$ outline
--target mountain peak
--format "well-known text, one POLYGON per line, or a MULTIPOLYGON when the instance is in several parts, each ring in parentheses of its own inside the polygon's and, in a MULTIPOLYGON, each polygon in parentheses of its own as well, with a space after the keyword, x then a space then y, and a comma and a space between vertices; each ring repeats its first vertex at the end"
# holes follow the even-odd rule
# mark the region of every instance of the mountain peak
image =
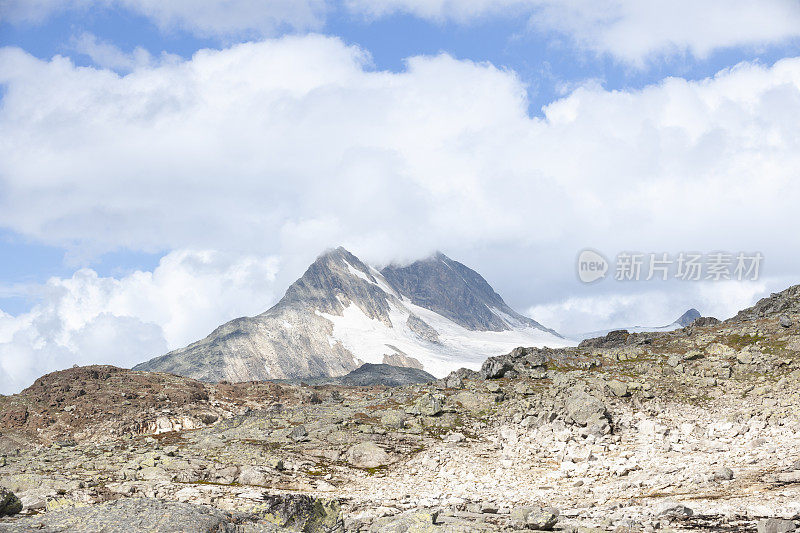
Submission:
POLYGON ((687 326, 702 316, 694 307, 688 310, 674 322, 683 326, 687 326))
POLYGON ((404 266, 389 266, 380 271, 367 265, 342 246, 324 251, 287 290, 284 296, 275 306, 255 317, 236 319, 217 328, 206 338, 140 365, 135 368, 172 372, 212 381, 222 379, 233 381, 343 375, 364 363, 389 364, 420 368, 440 375, 466 364, 477 364, 486 356, 502 352, 519 345, 563 345, 563 338, 510 308, 478 273, 437 251, 432 257, 404 266))

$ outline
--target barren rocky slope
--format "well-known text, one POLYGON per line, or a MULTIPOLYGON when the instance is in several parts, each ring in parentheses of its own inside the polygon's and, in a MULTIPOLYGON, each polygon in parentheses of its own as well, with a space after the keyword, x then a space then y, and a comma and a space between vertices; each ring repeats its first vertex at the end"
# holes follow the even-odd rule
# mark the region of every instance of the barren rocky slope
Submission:
MULTIPOLYGON (((792 287, 723 322, 701 318, 688 327, 671 332, 629 334, 614 332, 571 349, 519 348, 504 356, 489 358, 479 372, 460 370, 437 382, 393 388, 263 383, 209 384, 173 376, 99 367, 75 369, 47 376, 19 395, 1 398, 4 455, 0 462, 0 484, 20 498, 23 510, 0 521, 0 531, 95 531, 100 523, 113 532, 148 515, 164 524, 180 519, 185 531, 481 531, 554 529, 564 531, 792 531, 800 515, 800 287, 792 287)), ((9 509, 15 506, 12 496, 0 496, 9 509)))

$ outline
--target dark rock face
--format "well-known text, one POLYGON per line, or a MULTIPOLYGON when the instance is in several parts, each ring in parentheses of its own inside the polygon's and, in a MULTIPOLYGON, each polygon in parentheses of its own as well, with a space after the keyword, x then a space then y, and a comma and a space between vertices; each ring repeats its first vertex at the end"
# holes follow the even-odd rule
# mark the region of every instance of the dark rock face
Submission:
POLYGON ((327 383, 350 386, 387 386, 394 387, 415 384, 422 384, 434 381, 435 377, 424 370, 408 367, 400 367, 384 364, 371 364, 367 363, 346 375, 338 378, 332 378, 323 382, 327 383))
POLYGON ((497 310, 522 323, 540 329, 546 329, 536 322, 515 312, 503 300, 477 272, 437 251, 433 257, 404 266, 388 266, 381 270, 382 274, 400 294, 407 297, 415 304, 433 311, 470 330, 501 331, 510 329, 508 324, 491 309, 497 310))
POLYGON ((753 306, 739 312, 732 320, 736 322, 749 321, 771 316, 787 314, 795 314, 800 312, 800 285, 795 285, 778 293, 774 293, 767 297, 760 300, 753 306))
POLYGON ((557 352, 548 348, 517 347, 508 354, 489 358, 484 363, 480 371, 476 373, 463 369, 451 374, 442 381, 446 383, 461 377, 459 373, 468 372, 467 377, 473 377, 484 379, 496 379, 504 377, 510 377, 525 376, 537 378, 542 378, 549 362, 557 352))
POLYGON ((591 339, 586 339, 579 344, 579 348, 588 348, 615 347, 624 346, 632 335, 626 330, 616 330, 610 332, 603 337, 599 337, 591 339))
POLYGON ((694 321, 691 325, 696 327, 700 327, 713 326, 718 324, 721 322, 717 318, 713 317, 701 317, 694 321))

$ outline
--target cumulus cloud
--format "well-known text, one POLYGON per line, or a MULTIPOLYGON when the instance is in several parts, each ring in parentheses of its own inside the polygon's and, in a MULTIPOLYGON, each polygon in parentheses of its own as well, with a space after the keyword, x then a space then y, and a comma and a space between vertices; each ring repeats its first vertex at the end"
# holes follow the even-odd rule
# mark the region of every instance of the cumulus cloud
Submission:
POLYGON ((273 36, 285 31, 306 31, 323 29, 328 13, 344 9, 352 16, 369 20, 401 13, 440 23, 449 22, 468 24, 494 17, 527 19, 531 30, 549 36, 562 36, 578 48, 600 54, 608 54, 620 60, 642 66, 647 59, 688 53, 700 59, 720 48, 777 44, 800 37, 800 5, 794 0, 731 0, 724 2, 712 0, 520 0, 272 0, 265 2, 254 0, 173 0, 166 2, 155 0, 0 0, 0 19, 16 23, 38 23, 55 14, 71 11, 87 12, 105 9, 124 9, 147 18, 164 31, 179 29, 201 36, 226 37, 236 36, 255 37, 273 36))
POLYGON ((351 11, 373 17, 379 17, 401 12, 436 21, 454 21, 458 23, 470 23, 491 16, 528 16, 531 28, 541 32, 562 34, 580 48, 603 54, 607 53, 623 61, 639 64, 650 57, 689 53, 701 59, 716 49, 738 46, 760 46, 800 37, 800 4, 792 0, 768 0, 757 2, 738 0, 722 2, 715 0, 662 0, 645 2, 636 0, 345 0, 351 11))
POLYGON ((792 213, 799 193, 800 141, 795 133, 800 113, 800 59, 786 59, 772 66, 744 64, 695 83, 674 77, 637 91, 607 91, 596 85, 580 88, 543 108, 544 118, 529 117, 525 86, 512 71, 444 56, 410 58, 403 72, 372 71, 365 51, 328 37, 306 36, 242 44, 224 50, 201 50, 190 60, 138 67, 124 77, 109 70, 77 67, 61 56, 45 62, 13 47, 0 50, 0 82, 6 87, 0 117, 1 225, 50 244, 69 245, 78 242, 109 249, 125 246, 135 249, 212 248, 305 254, 305 262, 326 246, 344 243, 377 259, 419 255, 438 247, 451 250, 501 243, 574 251, 587 245, 612 252, 637 247, 668 251, 714 248, 770 252, 771 267, 785 267, 798 236, 773 232, 792 213))
POLYGON ((323 24, 327 8, 325 0, 271 0, 267 2, 256 0, 171 0, 167 2, 155 0, 0 0, 0 19, 16 23, 39 23, 51 16, 68 11, 87 12, 100 9, 123 8, 149 19, 163 30, 182 29, 201 36, 271 35, 284 30, 306 30, 318 28, 323 24))
POLYGON ((146 67, 154 61, 151 55, 145 48, 137 47, 130 53, 124 52, 112 43, 99 39, 91 33, 85 32, 72 39, 71 46, 78 53, 88 56, 96 66, 112 70, 124 72, 128 72, 139 66, 146 67))
MULTIPOLYGON (((125 76, 108 69, 77 67, 64 56, 42 61, 16 48, 0 49, 0 83, 4 88, 0 118, 0 225, 40 242, 103 252, 124 246, 136 250, 214 249, 237 259, 243 253, 282 258, 273 285, 282 289, 325 247, 342 244, 366 260, 376 262, 414 258, 438 248, 478 270, 517 308, 590 294, 574 280, 575 252, 588 246, 612 255, 627 249, 645 252, 714 251, 761 251, 765 257, 764 275, 789 279, 797 263, 800 235, 786 229, 800 198, 800 136, 800 59, 788 58, 770 66, 745 63, 698 82, 673 77, 640 90, 608 91, 596 84, 580 87, 542 109, 542 117, 529 116, 526 88, 514 72, 445 55, 409 58, 402 72, 375 71, 366 52, 334 38, 312 35, 245 43, 221 50, 201 50, 190 59, 136 65, 125 76)), ((172 307, 162 301, 197 279, 156 282, 159 276, 131 293, 123 289, 140 278, 97 279, 82 288, 85 272, 54 284, 68 295, 75 311, 63 316, 59 305, 43 304, 32 317, 15 317, 5 347, 54 346, 47 357, 73 359, 80 341, 89 354, 109 336, 108 319, 130 317, 123 329, 146 341, 148 354, 202 337, 232 313, 202 314, 203 304, 172 307), (79 298, 95 288, 120 283, 126 304, 79 298), (67 321, 69 334, 47 341, 67 321)), ((222 300, 254 304, 233 314, 262 312, 272 302, 233 291, 222 300)), ((690 289, 695 302, 705 297, 699 284, 690 289)))
POLYGON ((632 287, 614 286, 607 285, 602 292, 574 295, 567 298, 532 306, 527 310, 527 314, 568 336, 619 328, 640 326, 647 327, 667 326, 691 308, 695 308, 704 316, 711 316, 724 320, 733 316, 736 312, 752 305, 755 301, 773 291, 784 290, 794 279, 769 278, 755 281, 741 282, 734 281, 662 284, 647 284, 640 290, 632 291, 632 287))
POLYGON ((77 364, 111 364, 127 367, 203 337, 221 323, 236 317, 261 312, 274 301, 273 286, 279 263, 276 258, 226 254, 218 252, 181 250, 167 254, 152 272, 138 271, 118 279, 101 277, 91 269, 81 269, 68 279, 52 278, 36 292, 41 301, 28 312, 17 316, 0 313, 0 393, 17 392, 42 374, 77 364))

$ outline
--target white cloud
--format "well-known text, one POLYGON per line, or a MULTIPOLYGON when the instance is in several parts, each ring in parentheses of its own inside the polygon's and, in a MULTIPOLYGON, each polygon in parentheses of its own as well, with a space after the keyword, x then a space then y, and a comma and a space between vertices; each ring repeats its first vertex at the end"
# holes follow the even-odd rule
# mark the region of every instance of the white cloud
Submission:
POLYGON ((0 19, 16 23, 39 23, 53 15, 71 10, 88 12, 101 9, 124 8, 148 18, 163 30, 182 29, 201 36, 270 35, 283 30, 304 30, 320 28, 324 21, 327 8, 325 0, 272 0, 265 2, 258 0, 171 0, 166 2, 158 0, 0 0, 0 19))
POLYGON ((332 38, 307 35, 198 52, 191 60, 136 68, 125 77, 104 69, 78 68, 61 56, 45 62, 12 47, 0 50, 0 82, 7 86, 0 115, 1 225, 49 244, 142 249, 210 248, 300 255, 298 264, 311 259, 323 247, 344 243, 377 259, 418 255, 439 247, 451 251, 501 243, 571 254, 588 245, 609 253, 637 247, 650 251, 729 249, 767 252, 769 268, 787 268, 799 236, 774 230, 792 215, 800 190, 800 141, 795 132, 800 113, 800 59, 786 59, 771 67, 746 64, 694 83, 674 77, 637 91, 606 91, 595 85, 580 88, 544 108, 544 119, 528 117, 526 89, 513 72, 446 56, 410 58, 403 73, 372 71, 363 51, 332 38))
POLYGON ((101 40, 91 33, 85 32, 72 39, 72 48, 80 54, 88 56, 96 66, 117 71, 128 72, 137 67, 148 67, 153 61, 151 54, 143 48, 137 47, 130 53, 124 52, 112 43, 101 40))
POLYGON ((605 285, 606 290, 575 295, 565 299, 531 306, 526 313, 563 334, 572 335, 635 326, 656 327, 669 325, 690 308, 695 308, 704 316, 712 316, 722 320, 728 319, 740 310, 750 306, 770 292, 784 290, 793 280, 771 278, 745 282, 680 282, 667 285, 650 283, 635 291, 623 284, 615 286, 605 285))
POLYGON ((0 19, 16 23, 38 23, 53 15, 67 11, 90 12, 105 9, 124 9, 147 18, 164 31, 179 29, 201 36, 223 37, 256 37, 273 36, 284 31, 305 31, 322 29, 330 12, 343 8, 353 16, 371 19, 402 13, 441 23, 449 21, 467 24, 493 17, 527 19, 531 30, 555 37, 563 36, 579 48, 601 54, 609 54, 622 61, 642 66, 646 60, 666 56, 689 54, 701 59, 717 49, 742 46, 757 47, 781 43, 800 37, 800 4, 794 0, 647 0, 299 0, 171 0, 167 2, 159 0, 0 0, 0 19))
POLYGON ((718 0, 431 0, 345 0, 351 11, 373 17, 380 17, 399 12, 412 14, 428 20, 470 23, 483 18, 495 16, 529 17, 531 27, 537 31, 563 34, 577 46, 598 53, 607 53, 623 61, 639 64, 650 57, 689 53, 701 59, 716 49, 740 46, 762 46, 800 37, 800 4, 793 0, 732 0, 723 2, 718 0))
MULTIPOLYGON (((137 250, 216 249, 237 258, 243 253, 282 257, 282 267, 273 284, 281 290, 325 247, 342 244, 369 261, 416 257, 437 248, 479 270, 511 304, 521 307, 588 294, 574 279, 574 253, 588 246, 604 252, 761 251, 765 256, 764 275, 789 279, 799 258, 800 234, 790 230, 800 195, 800 58, 785 59, 772 66, 743 64, 700 82, 671 78, 637 91, 607 91, 595 84, 581 87, 544 108, 543 118, 529 117, 526 89, 514 72, 445 56, 410 58, 404 72, 374 71, 364 50, 314 34, 200 51, 190 60, 135 66, 127 76, 96 68, 79 68, 61 56, 45 62, 15 48, 0 49, 0 81, 5 87, 0 116, 0 225, 45 243, 100 252, 125 247, 137 250)), ((117 281, 99 278, 78 289, 86 273, 69 280, 71 312, 36 312, 43 319, 19 329, 13 346, 56 346, 48 357, 71 357, 79 343, 70 336, 86 334, 85 346, 97 346, 109 330, 102 313, 135 319, 124 327, 147 341, 151 354, 160 342, 149 324, 162 330, 163 344, 172 347, 202 337, 231 313, 203 314, 207 304, 162 303, 179 287, 194 286, 196 279, 144 283, 142 290, 100 289, 99 304, 84 294, 117 281), (64 322, 71 334, 48 342, 50 331, 61 331, 64 322)), ((249 300, 245 291, 229 293, 224 301, 253 303, 238 315, 263 311, 270 302, 249 300)), ((732 315, 739 300, 729 300, 726 309, 732 315)), ((131 276, 122 285, 133 285, 139 277, 131 276)), ((699 287, 688 301, 703 297, 699 287)))
POLYGON ((16 316, 0 313, 0 393, 16 392, 44 373, 78 364, 111 364, 128 367, 203 337, 221 323, 239 316, 256 314, 267 308, 274 301, 273 286, 278 264, 274 258, 251 256, 235 256, 217 252, 184 250, 167 254, 153 272, 135 272, 119 279, 99 277, 93 270, 83 269, 66 279, 53 278, 37 292, 41 300, 30 312, 16 316))

